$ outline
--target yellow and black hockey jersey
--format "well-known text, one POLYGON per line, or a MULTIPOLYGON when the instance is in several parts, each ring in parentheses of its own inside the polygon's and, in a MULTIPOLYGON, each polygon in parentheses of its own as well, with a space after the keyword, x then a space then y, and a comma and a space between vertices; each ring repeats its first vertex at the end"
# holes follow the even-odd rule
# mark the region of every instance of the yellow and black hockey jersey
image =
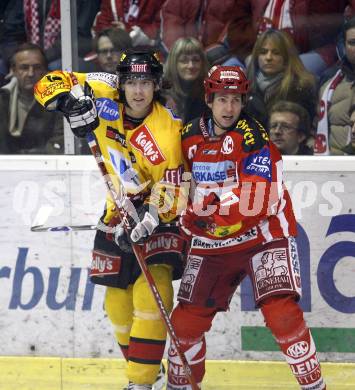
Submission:
MULTIPOLYGON (((117 76, 105 73, 72 73, 61 71, 54 71, 44 76, 35 86, 35 99, 48 110, 55 110, 58 97, 69 92, 73 84, 72 80, 73 74, 82 86, 86 81, 93 90, 95 101, 100 123, 94 134, 103 156, 106 168, 112 179, 116 179, 116 184, 123 187, 128 195, 144 195, 145 201, 154 203, 161 208, 159 214, 162 222, 169 222, 176 218, 177 201, 183 168, 180 135, 182 124, 179 118, 174 117, 173 113, 158 102, 154 102, 152 110, 140 125, 130 130, 124 129, 123 122, 123 104, 118 103, 117 76), (152 192, 159 195, 152 196, 152 192)), ((106 223, 111 219, 114 207, 112 201, 108 197, 107 211, 104 222, 106 223)))

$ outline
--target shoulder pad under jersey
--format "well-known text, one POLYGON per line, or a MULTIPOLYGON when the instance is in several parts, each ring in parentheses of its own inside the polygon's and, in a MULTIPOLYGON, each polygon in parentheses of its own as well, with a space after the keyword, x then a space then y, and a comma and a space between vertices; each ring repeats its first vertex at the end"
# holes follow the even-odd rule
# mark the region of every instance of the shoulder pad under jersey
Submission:
POLYGON ((201 133, 199 122, 200 122, 200 118, 195 118, 184 126, 182 130, 182 138, 183 140, 191 136, 196 135, 200 135, 201 133))
POLYGON ((245 113, 242 113, 238 121, 236 126, 235 131, 243 136, 242 147, 245 152, 249 152, 261 149, 263 146, 269 142, 269 138, 267 133, 265 129, 261 123, 252 117, 245 113))
POLYGON ((98 82, 108 86, 112 88, 117 89, 118 87, 118 77, 117 75, 103 72, 93 72, 91 73, 87 73, 86 76, 86 81, 91 82, 98 82))

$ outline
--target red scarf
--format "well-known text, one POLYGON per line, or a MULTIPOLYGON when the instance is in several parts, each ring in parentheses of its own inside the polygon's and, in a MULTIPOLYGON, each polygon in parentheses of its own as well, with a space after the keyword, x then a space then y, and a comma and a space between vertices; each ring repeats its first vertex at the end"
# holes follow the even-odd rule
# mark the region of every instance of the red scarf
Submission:
POLYGON ((60 0, 54 0, 51 2, 49 11, 45 19, 44 23, 43 36, 41 40, 40 25, 39 14, 38 10, 39 4, 39 0, 24 0, 24 7, 25 23, 27 35, 29 41, 35 44, 42 45, 45 50, 49 49, 55 42, 60 31, 60 0))
POLYGON ((259 34, 263 33, 266 29, 272 28, 280 30, 285 30, 292 35, 293 29, 293 25, 290 13, 291 9, 291 0, 270 0, 267 5, 264 12, 263 16, 259 22, 258 29, 259 34))
POLYGON ((328 117, 329 109, 331 105, 331 101, 334 91, 338 85, 343 79, 344 75, 340 68, 333 77, 328 83, 324 90, 320 101, 319 116, 314 146, 314 155, 330 155, 329 140, 329 128, 328 117))

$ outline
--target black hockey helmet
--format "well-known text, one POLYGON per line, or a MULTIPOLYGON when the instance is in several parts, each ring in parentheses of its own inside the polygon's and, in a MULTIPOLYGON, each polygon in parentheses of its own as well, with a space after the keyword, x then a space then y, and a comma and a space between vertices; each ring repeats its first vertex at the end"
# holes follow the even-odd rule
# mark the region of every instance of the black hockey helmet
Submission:
POLYGON ((154 51, 149 51, 129 49, 122 54, 116 69, 120 84, 129 79, 135 78, 144 79, 149 79, 154 80, 159 87, 161 83, 163 72, 163 67, 159 60, 158 56, 154 51))

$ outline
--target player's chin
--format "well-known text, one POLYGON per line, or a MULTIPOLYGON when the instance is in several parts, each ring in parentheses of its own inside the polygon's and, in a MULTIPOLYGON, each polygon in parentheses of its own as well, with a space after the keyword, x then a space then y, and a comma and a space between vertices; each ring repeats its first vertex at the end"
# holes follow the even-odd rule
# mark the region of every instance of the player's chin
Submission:
POLYGON ((142 99, 143 100, 133 100, 133 106, 138 107, 136 108, 141 108, 147 106, 147 101, 142 99))
POLYGON ((224 127, 228 127, 233 125, 235 123, 236 119, 237 118, 231 117, 227 118, 223 117, 221 120, 221 124, 222 123, 224 127))

